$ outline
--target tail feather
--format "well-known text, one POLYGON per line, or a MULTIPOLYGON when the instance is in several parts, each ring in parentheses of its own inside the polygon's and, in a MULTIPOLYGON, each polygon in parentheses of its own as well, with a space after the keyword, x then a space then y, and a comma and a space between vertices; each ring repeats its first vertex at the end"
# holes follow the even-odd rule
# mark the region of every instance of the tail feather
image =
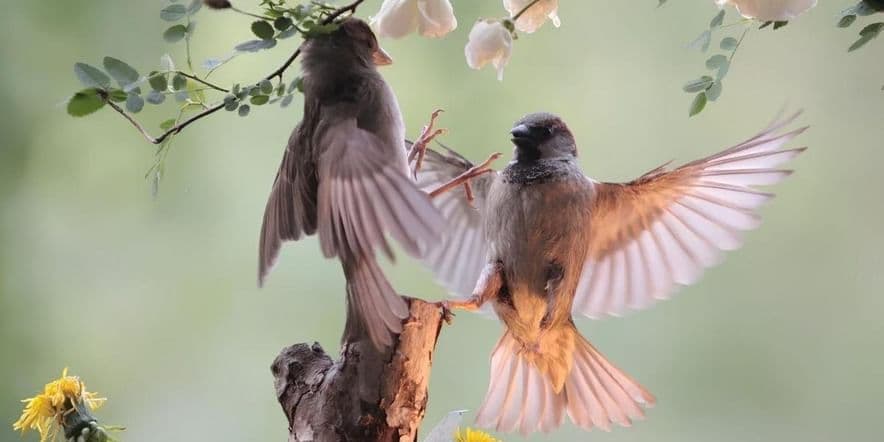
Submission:
POLYGON ((543 371, 544 364, 539 364, 537 358, 544 358, 543 354, 527 352, 508 332, 501 338, 492 355, 491 368, 491 378, 485 400, 478 412, 476 420, 478 425, 506 432, 518 431, 523 434, 553 430, 562 424, 565 414, 578 426, 587 430, 597 427, 609 432, 612 422, 624 426, 630 426, 633 419, 640 419, 645 416, 641 406, 653 406, 655 399, 644 388, 608 361, 585 339, 573 328, 576 337, 571 369, 565 380, 564 388, 557 392, 549 375, 543 371))
POLYGON ((386 278, 374 257, 363 257, 352 259, 341 259, 347 281, 347 300, 348 312, 344 335, 342 339, 346 341, 364 338, 366 334, 378 349, 388 348, 393 342, 393 335, 401 332, 403 320, 408 317, 409 311, 405 300, 397 294, 386 278))

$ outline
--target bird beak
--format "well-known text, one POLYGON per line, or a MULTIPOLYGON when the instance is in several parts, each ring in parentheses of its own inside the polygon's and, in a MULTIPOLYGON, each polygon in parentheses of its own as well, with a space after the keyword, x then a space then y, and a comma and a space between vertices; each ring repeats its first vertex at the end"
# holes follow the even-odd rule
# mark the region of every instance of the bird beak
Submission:
POLYGON ((514 141, 519 139, 523 139, 531 137, 531 132, 528 126, 524 124, 519 124, 512 129, 511 132, 514 141))
POLYGON ((373 63, 377 66, 384 66, 392 64, 393 61, 389 54, 381 48, 379 46, 376 51, 372 55, 372 59, 373 63))

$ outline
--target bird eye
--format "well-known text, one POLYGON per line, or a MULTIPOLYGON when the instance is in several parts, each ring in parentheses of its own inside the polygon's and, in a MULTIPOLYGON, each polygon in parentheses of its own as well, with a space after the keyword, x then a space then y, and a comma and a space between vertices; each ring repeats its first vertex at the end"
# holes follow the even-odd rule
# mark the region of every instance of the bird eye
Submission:
POLYGON ((534 132, 537 136, 544 138, 552 136, 553 130, 551 127, 547 126, 535 126, 531 128, 533 133, 534 132))

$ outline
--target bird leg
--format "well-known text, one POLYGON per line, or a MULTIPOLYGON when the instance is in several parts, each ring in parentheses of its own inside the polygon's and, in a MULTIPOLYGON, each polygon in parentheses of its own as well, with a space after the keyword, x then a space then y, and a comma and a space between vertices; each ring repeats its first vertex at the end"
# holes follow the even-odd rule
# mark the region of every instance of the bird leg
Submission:
POLYGON ((546 282, 545 287, 547 306, 547 310, 540 322, 541 334, 552 325, 551 322, 557 316, 555 311, 557 307, 560 294, 559 291, 564 275, 564 270, 561 265, 553 261, 548 264, 546 271, 546 282))
MULTIPOLYGON (((502 154, 498 152, 489 156, 484 162, 469 169, 448 182, 437 187, 429 192, 429 197, 434 198, 464 184, 469 185, 469 181, 482 175, 494 171, 490 167, 491 163, 498 159, 502 154)), ((472 188, 466 187, 467 198, 471 203, 472 199, 472 188)))
POLYGON ((429 123, 423 127, 420 135, 417 140, 413 143, 408 154, 408 163, 412 165, 412 174, 413 178, 417 179, 417 174, 421 169, 427 146, 434 138, 447 132, 447 129, 434 129, 435 124, 439 114, 444 111, 441 109, 436 109, 431 115, 429 123))
POLYGON ((503 270, 502 262, 498 261, 496 262, 487 264, 483 269, 471 296, 465 300, 447 300, 439 302, 438 305, 442 308, 445 321, 450 324, 454 315, 452 310, 457 309, 469 311, 476 311, 486 302, 495 298, 504 285, 503 270))

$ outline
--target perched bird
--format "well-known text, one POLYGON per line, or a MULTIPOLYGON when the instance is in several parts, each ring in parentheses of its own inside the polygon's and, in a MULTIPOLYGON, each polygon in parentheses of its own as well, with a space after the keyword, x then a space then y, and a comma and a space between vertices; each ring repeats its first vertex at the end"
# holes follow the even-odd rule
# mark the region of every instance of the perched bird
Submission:
MULTIPOLYGON (((477 416, 477 424, 503 431, 548 431, 562 424, 565 414, 579 427, 609 429, 612 423, 627 426, 656 400, 648 391, 606 359, 576 330, 572 315, 618 315, 630 308, 641 309, 669 296, 678 287, 696 282, 703 270, 718 263, 722 250, 733 250, 741 245, 741 232, 759 227, 757 209, 773 195, 755 190, 755 186, 775 184, 791 172, 777 168, 805 149, 780 149, 806 128, 778 134, 794 117, 773 124, 754 137, 729 149, 671 170, 663 165, 628 183, 601 183, 585 176, 577 162, 577 145, 571 131, 561 119, 548 113, 534 113, 519 120, 511 131, 515 157, 502 172, 484 175, 471 181, 472 204, 458 188, 441 196, 437 203, 450 224, 439 246, 429 252, 425 261, 454 292, 471 297, 448 303, 451 308, 477 309, 488 300, 507 329, 492 353, 490 387, 477 416)), ((418 177, 420 186, 431 189, 475 167, 456 152, 428 150, 418 177)))
POLYGON ((392 343, 392 334, 401 332, 401 321, 409 315, 407 305, 391 286, 378 264, 375 251, 380 248, 392 261, 393 254, 384 234, 394 237, 410 255, 420 256, 430 242, 437 240, 444 225, 441 216, 425 193, 419 190, 408 175, 403 122, 396 98, 375 67, 392 61, 380 47, 369 26, 359 19, 347 18, 334 32, 309 38, 302 46, 304 101, 303 118, 291 135, 264 213, 259 255, 259 286, 263 283, 279 252, 282 243, 318 232, 321 248, 326 257, 339 257, 347 282, 348 319, 343 339, 359 338, 367 335, 379 349, 392 343))

